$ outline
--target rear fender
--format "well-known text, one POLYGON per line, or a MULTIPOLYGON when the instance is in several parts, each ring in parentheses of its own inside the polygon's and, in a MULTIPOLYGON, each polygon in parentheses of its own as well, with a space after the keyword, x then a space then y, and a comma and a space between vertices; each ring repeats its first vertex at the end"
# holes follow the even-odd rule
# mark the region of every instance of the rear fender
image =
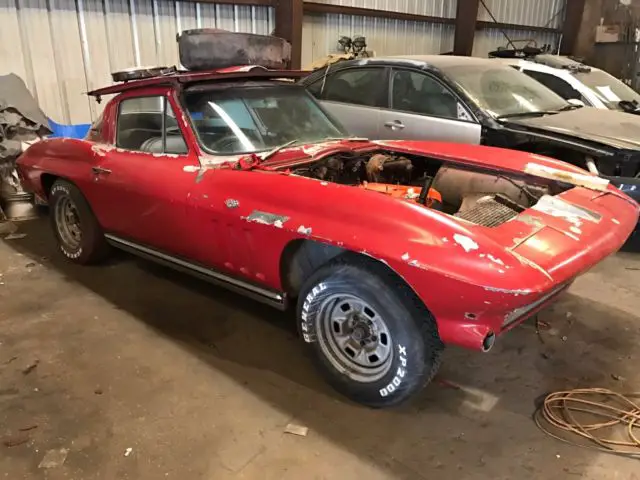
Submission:
POLYGON ((18 158, 17 167, 26 188, 42 198, 46 199, 47 175, 66 179, 74 183, 82 191, 91 184, 92 175, 91 168, 100 149, 94 144, 80 139, 62 138, 44 139, 32 145, 18 158))

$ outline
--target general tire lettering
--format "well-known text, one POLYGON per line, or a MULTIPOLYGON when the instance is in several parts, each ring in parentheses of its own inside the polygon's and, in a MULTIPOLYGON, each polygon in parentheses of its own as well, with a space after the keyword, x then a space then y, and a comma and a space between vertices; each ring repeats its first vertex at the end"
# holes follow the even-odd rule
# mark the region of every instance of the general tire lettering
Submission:
POLYGON ((324 283, 320 283, 314 287, 306 296, 302 305, 299 324, 303 339, 307 343, 311 343, 317 341, 317 337, 315 333, 315 317, 319 307, 320 299, 321 295, 327 288, 324 283))

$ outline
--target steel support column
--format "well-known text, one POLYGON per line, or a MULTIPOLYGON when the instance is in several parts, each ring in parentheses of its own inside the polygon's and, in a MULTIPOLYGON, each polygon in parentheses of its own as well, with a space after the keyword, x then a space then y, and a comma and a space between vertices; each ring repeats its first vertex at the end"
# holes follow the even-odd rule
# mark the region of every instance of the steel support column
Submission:
POLYGON ((275 6, 275 35, 285 39, 291 43, 292 48, 291 63, 290 68, 297 69, 301 68, 302 35, 303 13, 303 0, 277 0, 275 6))
POLYGON ((480 0, 458 0, 457 7, 455 25, 454 47, 453 50, 454 55, 470 56, 472 53, 479 9, 480 0))
POLYGON ((576 49, 578 37, 582 23, 586 2, 586 0, 566 0, 565 16, 562 31, 562 40, 560 48, 560 53, 564 55, 571 55, 576 53, 576 49))

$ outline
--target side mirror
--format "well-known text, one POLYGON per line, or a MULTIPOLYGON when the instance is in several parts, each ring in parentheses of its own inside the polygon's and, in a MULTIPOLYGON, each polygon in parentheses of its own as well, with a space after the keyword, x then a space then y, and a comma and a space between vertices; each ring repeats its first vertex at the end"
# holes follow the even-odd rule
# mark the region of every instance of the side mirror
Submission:
POLYGON ((568 103, 577 107, 583 107, 587 106, 585 104, 582 100, 578 99, 567 99, 568 103))

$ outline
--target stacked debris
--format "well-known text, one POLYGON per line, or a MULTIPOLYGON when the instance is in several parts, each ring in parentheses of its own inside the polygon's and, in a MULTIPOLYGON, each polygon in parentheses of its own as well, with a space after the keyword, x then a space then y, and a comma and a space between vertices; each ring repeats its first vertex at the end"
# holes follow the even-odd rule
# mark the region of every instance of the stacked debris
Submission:
POLYGON ((7 219, 20 219, 29 208, 31 197, 23 190, 15 168, 16 160, 29 145, 52 133, 49 127, 47 118, 44 114, 20 77, 14 74, 0 76, 0 222, 7 219), (4 206, 5 212, 1 211, 4 206))
POLYGON ((303 69, 314 71, 323 68, 340 61, 349 60, 360 58, 368 58, 376 56, 374 51, 367 50, 366 38, 361 36, 356 37, 353 39, 347 36, 339 37, 337 49, 339 53, 330 53, 326 56, 316 60, 303 69))

